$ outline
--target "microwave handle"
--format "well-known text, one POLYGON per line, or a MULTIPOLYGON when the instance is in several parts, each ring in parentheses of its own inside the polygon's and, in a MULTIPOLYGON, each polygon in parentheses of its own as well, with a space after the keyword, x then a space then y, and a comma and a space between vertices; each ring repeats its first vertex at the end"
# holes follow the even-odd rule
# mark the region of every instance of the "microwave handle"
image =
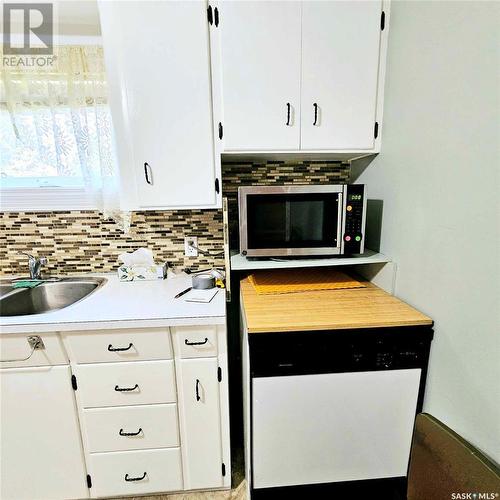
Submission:
POLYGON ((339 192, 338 195, 337 219, 337 247, 341 247, 342 243, 342 230, 344 218, 343 207, 343 193, 339 192))

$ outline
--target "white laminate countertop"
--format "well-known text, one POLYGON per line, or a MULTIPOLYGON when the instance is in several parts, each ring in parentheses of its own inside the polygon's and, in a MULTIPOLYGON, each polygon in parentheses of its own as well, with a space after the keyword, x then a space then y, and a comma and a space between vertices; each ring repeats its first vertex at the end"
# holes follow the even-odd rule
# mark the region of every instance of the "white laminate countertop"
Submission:
POLYGON ((219 290, 209 304, 185 302, 184 297, 173 299, 177 293, 191 286, 191 277, 181 276, 167 280, 149 281, 120 282, 116 274, 95 274, 91 276, 106 278, 106 283, 86 298, 63 309, 42 314, 7 317, 0 317, 0 333, 18 333, 127 328, 136 328, 207 324, 225 324, 225 290, 219 290))

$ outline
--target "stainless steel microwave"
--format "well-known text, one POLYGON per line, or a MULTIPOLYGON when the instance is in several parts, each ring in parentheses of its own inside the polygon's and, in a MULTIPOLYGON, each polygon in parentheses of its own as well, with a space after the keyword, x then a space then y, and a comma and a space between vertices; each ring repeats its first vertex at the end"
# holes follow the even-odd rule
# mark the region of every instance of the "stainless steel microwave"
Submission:
POLYGON ((366 185, 358 184, 344 185, 256 186, 240 187, 238 191, 239 213, 240 253, 248 257, 317 256, 329 256, 360 253, 364 253, 366 209, 366 185))

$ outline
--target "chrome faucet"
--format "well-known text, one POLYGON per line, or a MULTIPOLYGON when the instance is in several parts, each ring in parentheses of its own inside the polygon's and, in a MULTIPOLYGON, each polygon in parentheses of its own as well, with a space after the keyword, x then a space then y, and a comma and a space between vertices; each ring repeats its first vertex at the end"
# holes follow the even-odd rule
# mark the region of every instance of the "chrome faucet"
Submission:
POLYGON ((22 252, 18 253, 28 257, 28 264, 30 276, 30 279, 36 280, 41 279, 41 267, 46 265, 48 263, 48 259, 45 257, 40 257, 38 258, 28 253, 22 252))

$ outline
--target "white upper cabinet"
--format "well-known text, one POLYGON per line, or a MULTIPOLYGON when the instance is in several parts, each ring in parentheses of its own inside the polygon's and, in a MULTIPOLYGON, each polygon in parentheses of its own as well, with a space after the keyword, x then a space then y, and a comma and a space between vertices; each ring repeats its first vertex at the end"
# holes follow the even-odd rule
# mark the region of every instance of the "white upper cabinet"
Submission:
POLYGON ((221 14, 220 28, 221 48, 221 77, 223 92, 223 138, 225 151, 250 150, 297 150, 300 138, 300 86, 301 2, 280 1, 242 2, 232 1, 220 4, 221 14))
POLYGON ((377 86, 379 62, 380 29, 382 1, 310 1, 302 3, 302 91, 301 149, 310 150, 370 150, 374 148, 374 131, 376 119, 377 97, 377 86))
POLYGON ((123 208, 135 209, 216 207, 220 205, 220 195, 216 191, 216 179, 220 174, 220 161, 215 153, 214 144, 209 39, 206 1, 101 1, 99 5, 110 101, 116 136, 117 148, 122 180, 123 208))
POLYGON ((259 1, 221 1, 216 4, 218 22, 211 25, 212 59, 215 88, 214 112, 223 126, 222 151, 229 152, 241 151, 376 152, 380 150, 383 86, 388 25, 389 3, 383 0, 363 1, 310 1, 299 2, 259 1))

